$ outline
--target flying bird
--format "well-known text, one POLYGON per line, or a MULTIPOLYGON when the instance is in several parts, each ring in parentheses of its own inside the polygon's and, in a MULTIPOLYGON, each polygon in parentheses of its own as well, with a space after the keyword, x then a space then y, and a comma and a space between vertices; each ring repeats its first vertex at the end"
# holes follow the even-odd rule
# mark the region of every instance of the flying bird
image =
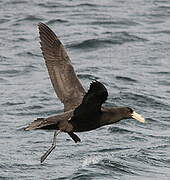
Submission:
POLYGON ((144 123, 145 119, 129 107, 106 107, 101 105, 106 101, 108 96, 108 92, 105 86, 101 82, 97 81, 93 81, 90 85, 90 89, 86 92, 79 80, 76 74, 72 65, 69 57, 64 47, 61 42, 52 30, 48 26, 43 23, 39 23, 38 26, 40 36, 40 43, 42 52, 48 71, 52 84, 56 93, 58 97, 64 105, 64 112, 56 115, 45 118, 38 118, 27 126, 25 130, 43 129, 47 129, 54 130, 54 134, 53 141, 52 145, 41 158, 41 162, 43 162, 56 146, 56 138, 59 133, 63 132, 68 134, 74 141, 76 143, 81 141, 79 137, 74 132, 80 132, 93 130, 102 126, 112 124, 117 122, 123 119, 132 118, 140 122, 144 123))

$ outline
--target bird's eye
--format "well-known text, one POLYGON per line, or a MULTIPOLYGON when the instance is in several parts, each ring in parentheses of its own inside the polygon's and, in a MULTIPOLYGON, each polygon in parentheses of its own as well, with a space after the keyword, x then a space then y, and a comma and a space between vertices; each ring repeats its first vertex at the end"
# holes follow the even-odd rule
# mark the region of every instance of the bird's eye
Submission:
POLYGON ((129 107, 127 107, 131 114, 132 112, 133 114, 133 109, 132 109, 129 107))

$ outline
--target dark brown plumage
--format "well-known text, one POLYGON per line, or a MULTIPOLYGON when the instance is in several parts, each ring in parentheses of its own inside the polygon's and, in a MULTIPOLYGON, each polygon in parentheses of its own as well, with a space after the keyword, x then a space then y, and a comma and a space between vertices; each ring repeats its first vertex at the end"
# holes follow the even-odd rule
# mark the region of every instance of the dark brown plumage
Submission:
POLYGON ((102 126, 114 123, 119 121, 123 119, 132 118, 144 123, 144 119, 138 114, 128 107, 102 107, 102 105, 106 100, 108 96, 107 90, 103 84, 97 81, 92 82, 89 89, 87 93, 85 91, 74 71, 74 69, 64 47, 61 42, 55 34, 49 27, 42 23, 38 24, 39 31, 41 48, 52 84, 57 95, 61 101, 64 105, 64 113, 53 116, 46 118, 39 118, 30 124, 25 128, 26 130, 41 129, 55 129, 53 143, 49 150, 40 158, 42 163, 46 158, 56 146, 56 137, 59 132, 66 132, 75 142, 79 142, 80 138, 73 132, 79 132, 92 130, 102 126), (59 130, 58 132, 55 130, 59 130))
POLYGON ((62 44, 58 38, 55 34, 49 27, 42 23, 38 25, 40 37, 40 42, 42 53, 44 57, 45 61, 52 84, 57 95, 61 101, 64 105, 64 111, 67 111, 73 109, 79 105, 80 104, 85 93, 85 91, 75 73, 73 67, 65 49, 62 44))
POLYGON ((99 122, 100 117, 102 114, 101 108, 102 104, 106 101, 108 94, 107 90, 104 86, 104 85, 97 81, 91 83, 90 88, 84 97, 81 104, 74 110, 73 115, 69 123, 71 123, 73 127, 73 131, 77 131, 79 132, 84 131, 88 131, 100 127, 100 120, 99 122))

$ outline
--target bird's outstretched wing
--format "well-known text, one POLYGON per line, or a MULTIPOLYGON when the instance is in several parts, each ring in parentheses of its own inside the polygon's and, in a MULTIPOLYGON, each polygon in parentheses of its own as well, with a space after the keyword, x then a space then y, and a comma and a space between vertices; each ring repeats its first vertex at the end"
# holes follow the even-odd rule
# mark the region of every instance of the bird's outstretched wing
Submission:
POLYGON ((44 57, 45 61, 51 81, 55 91, 57 95, 61 101, 64 105, 64 111, 67 111, 73 109, 79 105, 82 101, 85 91, 77 77, 71 64, 71 62, 64 47, 58 38, 52 30, 46 25, 42 23, 39 23, 38 27, 39 29, 41 50, 44 57))
POLYGON ((74 123, 75 122, 77 126, 77 128, 81 131, 85 130, 87 126, 88 128, 90 125, 92 129, 94 125, 95 126, 98 126, 98 118, 100 117, 101 113, 101 107, 102 105, 106 100, 108 96, 108 94, 107 90, 103 84, 97 81, 95 81, 90 84, 90 87, 88 91, 85 95, 81 104, 76 108, 70 121, 70 122, 74 123))
POLYGON ((81 104, 75 109, 74 114, 75 116, 79 114, 84 112, 88 114, 90 110, 91 111, 95 113, 100 112, 101 112, 101 105, 107 100, 108 94, 107 90, 103 84, 97 81, 95 81, 90 84, 90 87, 88 91, 85 95, 81 104))

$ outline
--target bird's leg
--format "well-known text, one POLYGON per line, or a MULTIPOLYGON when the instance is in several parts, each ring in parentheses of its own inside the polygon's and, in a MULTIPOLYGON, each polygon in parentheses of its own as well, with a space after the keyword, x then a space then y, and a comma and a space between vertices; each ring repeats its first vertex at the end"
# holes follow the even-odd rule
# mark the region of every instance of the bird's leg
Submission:
POLYGON ((45 160, 52 151, 54 148, 55 150, 56 144, 56 137, 61 131, 60 130, 56 130, 54 133, 53 141, 51 147, 47 150, 43 156, 41 156, 41 163, 45 160))
POLYGON ((72 132, 68 132, 69 136, 73 139, 75 143, 82 141, 81 140, 77 135, 72 132))

